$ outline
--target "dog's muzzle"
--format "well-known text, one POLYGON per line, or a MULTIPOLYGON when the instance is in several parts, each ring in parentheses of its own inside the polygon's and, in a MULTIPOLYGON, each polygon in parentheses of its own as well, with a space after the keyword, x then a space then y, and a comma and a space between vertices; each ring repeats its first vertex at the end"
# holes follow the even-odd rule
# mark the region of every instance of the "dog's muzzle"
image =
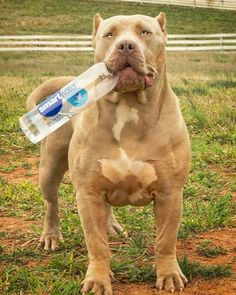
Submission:
POLYGON ((144 58, 139 49, 137 43, 131 40, 122 40, 117 43, 109 56, 105 61, 109 69, 117 75, 118 75, 118 82, 115 88, 115 91, 122 92, 130 92, 138 90, 143 90, 153 85, 155 76, 153 72, 148 70, 144 60, 144 58))

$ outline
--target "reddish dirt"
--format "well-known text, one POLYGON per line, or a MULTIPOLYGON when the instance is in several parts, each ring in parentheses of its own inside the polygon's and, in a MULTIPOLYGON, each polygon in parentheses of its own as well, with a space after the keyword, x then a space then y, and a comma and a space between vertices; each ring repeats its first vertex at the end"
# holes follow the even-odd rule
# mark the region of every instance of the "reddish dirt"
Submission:
MULTIPOLYGON (((202 280, 195 280, 187 287, 186 287, 182 293, 176 291, 175 294, 192 295, 236 295, 236 282, 231 279, 215 279, 213 280, 204 281, 202 280)), ((171 294, 165 291, 158 291, 153 285, 143 284, 122 284, 118 283, 113 285, 114 295, 158 295, 171 294)))
MULTIPOLYGON (((25 158, 20 158, 20 160, 18 155, 16 159, 11 159, 13 158, 8 156, 10 155, 4 155, 6 156, 1 156, 1 160, 0 167, 4 167, 4 169, 10 168, 12 164, 13 163, 14 163, 16 167, 9 171, 1 171, 0 169, 0 178, 1 176, 6 179, 11 183, 19 183, 23 182, 27 180, 36 183, 38 183, 39 170, 38 165, 39 161, 39 157, 33 156, 25 158), (27 163, 28 168, 23 164, 27 163)), ((64 177, 63 179, 63 183, 68 184, 66 183, 71 183, 68 172, 67 172, 64 177)))
MULTIPOLYGON (((236 295, 236 266, 234 262, 235 253, 236 229, 223 228, 225 229, 214 230, 197 235, 194 239, 187 241, 179 241, 177 245, 177 251, 179 257, 186 255, 192 260, 197 261, 205 265, 214 265, 219 264, 232 266, 233 276, 229 278, 220 278, 208 280, 198 279, 193 280, 185 289, 182 293, 184 295, 236 295), (196 251, 197 245, 206 240, 211 240, 213 246, 220 246, 228 251, 226 254, 221 254, 213 258, 208 258, 203 256, 199 256, 196 251)), ((31 246, 35 247, 38 242, 37 238, 28 239, 32 232, 31 226, 38 223, 13 217, 0 217, 0 231, 6 232, 7 235, 2 244, 4 246, 8 246, 9 250, 15 248, 23 248, 31 246)), ((171 294, 164 291, 158 291, 155 287, 153 283, 145 284, 113 282, 114 295, 144 295, 171 294)), ((50 256, 44 261, 36 261, 32 260, 27 263, 27 267, 33 267, 39 263, 41 264, 48 263, 50 256)), ((153 246, 149 246, 148 251, 153 255, 153 246)))
MULTIPOLYGON (((1 239, 0 245, 4 247, 4 253, 10 253, 21 250, 26 249, 30 249, 30 247, 34 249, 38 246, 39 242, 39 237, 35 237, 32 229, 32 225, 38 225, 39 222, 24 220, 26 219, 21 219, 14 217, 0 217, 0 232, 5 232, 6 236, 1 239)), ((31 258, 25 259, 24 263, 24 267, 32 268, 38 266, 47 265, 50 260, 50 253, 46 253, 43 257, 36 259, 31 258)), ((0 270, 6 266, 6 265, 3 261, 2 265, 0 262, 0 270)))
MULTIPOLYGON (((179 257, 186 256, 191 260, 199 262, 204 265, 214 265, 218 264, 225 265, 232 265, 233 276, 229 278, 222 278, 207 280, 193 280, 189 286, 184 290, 182 294, 187 295, 236 295, 236 265, 234 262, 236 254, 235 252, 236 238, 236 229, 231 229, 226 228, 207 232, 198 235, 193 239, 186 241, 178 241, 177 248, 177 253, 179 257), (198 245, 206 240, 210 240, 215 247, 220 246, 228 251, 225 255, 221 254, 213 258, 198 255, 196 251, 198 245)), ((7 247, 8 251, 11 251, 15 248, 36 247, 38 243, 38 238, 32 237, 32 231, 31 226, 38 223, 31 221, 27 221, 27 216, 22 216, 22 218, 8 217, 0 217, 0 231, 6 232, 7 235, 1 240, 1 245, 7 247)), ((11 183, 19 183, 26 180, 29 180, 36 183, 38 180, 38 157, 33 157, 21 159, 18 158, 16 162, 14 158, 15 167, 13 171, 9 172, 0 171, 0 175, 7 179, 11 183), (23 165, 23 163, 28 163, 28 165, 23 165)), ((138 284, 134 283, 130 284, 126 283, 117 282, 113 284, 114 295, 144 295, 171 294, 164 291, 158 291, 153 284, 138 284)), ((13 159, 8 156, 1 158, 1 166, 7 168, 13 163, 13 159)), ((27 264, 28 268, 33 267, 39 263, 48 263, 50 257, 44 261, 40 261, 30 260, 27 264)), ((148 246, 148 252, 153 255, 153 246, 148 246)), ((63 182, 69 183, 69 178, 67 175, 63 182)))
POLYGON ((35 156, 33 156, 25 158, 20 158, 19 160, 19 156, 15 159, 14 159, 8 155, 4 155, 6 156, 1 156, 1 164, 0 166, 6 168, 10 167, 13 161, 16 167, 9 171, 0 171, 0 176, 4 177, 5 178, 11 183, 19 183, 23 181, 29 180, 33 182, 37 182, 38 180, 38 162, 39 158, 35 156), (24 166, 24 163, 27 163, 27 166, 24 166))
POLYGON ((18 231, 22 232, 27 233, 28 230, 31 224, 32 223, 18 218, 12 217, 0 217, 0 230, 8 233, 13 232, 18 232, 18 231))
POLYGON ((231 263, 236 255, 235 243, 236 241, 236 228, 228 229, 230 228, 223 228, 225 229, 214 230, 197 235, 196 239, 187 241, 178 241, 177 247, 178 251, 177 252, 178 256, 187 256, 191 260, 198 261, 202 263, 200 264, 206 265, 227 264, 231 263), (215 257, 211 258, 203 256, 199 256, 196 251, 198 245, 207 240, 211 240, 213 246, 217 247, 219 246, 227 250, 227 253, 218 255, 215 257))
MULTIPOLYGON (((186 295, 236 295, 236 264, 234 261, 236 254, 235 250, 236 240, 236 229, 226 228, 207 232, 197 235, 194 240, 184 241, 178 241, 177 248, 178 257, 187 256, 190 260, 199 262, 203 265, 231 265, 233 274, 231 278, 220 278, 208 280, 198 279, 194 279, 184 290, 181 294, 186 295), (228 251, 226 254, 221 254, 213 258, 208 258, 204 256, 199 256, 196 251, 197 245, 206 240, 210 240, 215 247, 220 246, 228 251)), ((122 295, 126 294, 131 295, 152 295, 171 294, 165 291, 158 291, 153 284, 131 284, 115 283, 113 287, 114 289, 114 295, 122 295)), ((150 254, 154 254, 152 245, 148 248, 150 254)), ((180 294, 178 291, 174 294, 180 294)))
POLYGON ((33 234, 32 229, 31 230, 32 225, 37 224, 37 222, 29 221, 22 219, 21 219, 14 217, 0 217, 0 230, 1 232, 5 232, 6 236, 2 239, 1 244, 1 245, 6 247, 10 250, 12 250, 12 248, 24 248, 30 245, 38 243, 38 238, 33 238, 32 235, 33 234))
MULTIPOLYGON (((203 265, 216 265, 220 264, 223 265, 228 264, 232 264, 233 270, 234 268, 236 272, 236 263, 233 264, 234 257, 236 257, 236 228, 221 228, 223 229, 214 230, 195 235, 195 239, 185 240, 179 240, 177 243, 177 253, 178 257, 182 257, 187 256, 190 260, 199 262, 203 265), (197 250, 197 246, 207 240, 211 241, 211 247, 221 247, 227 251, 227 253, 218 255, 215 257, 207 257, 202 255, 198 255, 197 250)), ((154 248, 151 244, 148 247, 148 252, 152 255, 154 255, 154 248)))

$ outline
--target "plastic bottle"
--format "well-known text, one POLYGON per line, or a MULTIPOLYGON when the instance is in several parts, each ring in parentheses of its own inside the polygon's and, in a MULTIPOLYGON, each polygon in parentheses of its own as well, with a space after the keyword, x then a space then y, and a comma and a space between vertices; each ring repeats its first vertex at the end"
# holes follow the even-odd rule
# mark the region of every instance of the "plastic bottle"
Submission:
POLYGON ((118 78, 112 75, 107 69, 105 63, 97 63, 76 78, 61 89, 36 106, 34 109, 27 113, 19 119, 21 128, 22 130, 32 143, 37 143, 44 138, 64 124, 91 104, 95 102, 109 92, 115 87, 118 78))

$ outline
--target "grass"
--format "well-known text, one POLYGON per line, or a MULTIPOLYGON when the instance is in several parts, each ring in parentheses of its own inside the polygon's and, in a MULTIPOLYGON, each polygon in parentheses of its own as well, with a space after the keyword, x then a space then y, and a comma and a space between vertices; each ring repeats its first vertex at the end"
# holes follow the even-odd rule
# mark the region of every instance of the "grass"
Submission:
MULTIPOLYGON (((31 228, 23 231, 19 228, 14 232, 1 228, 0 237, 2 241, 0 249, 0 293, 5 295, 12 294, 61 294, 65 295, 78 294, 81 282, 84 277, 88 261, 86 248, 75 200, 74 190, 71 184, 62 184, 59 192, 60 200, 61 228, 64 239, 60 250, 55 253, 46 253, 37 247, 37 240, 41 233, 44 214, 43 203, 39 187, 27 177, 33 174, 31 169, 39 164, 31 164, 28 158, 37 158, 39 154, 39 145, 32 145, 19 130, 18 118, 25 113, 24 103, 27 96, 36 86, 51 77, 62 75, 77 75, 93 63, 93 56, 89 54, 71 53, 0 53, 0 157, 0 211, 3 216, 22 221, 31 228), (22 174, 18 181, 13 178, 18 174, 22 174)), ((179 238, 183 242, 192 239, 198 234, 209 230, 233 226, 235 210, 234 200, 236 185, 234 174, 236 166, 235 135, 236 57, 235 53, 183 53, 168 53, 168 75, 175 93, 179 96, 182 111, 189 130, 192 144, 192 166, 188 182, 184 190, 184 210, 183 219, 179 232, 179 238)), ((77 33, 91 33, 91 18, 98 10, 106 17, 119 13, 142 13, 154 16, 161 10, 167 12, 169 33, 203 33, 234 32, 235 12, 162 6, 149 4, 125 3, 102 1, 80 1, 80 5, 75 1, 25 1, 21 2, 12 0, 1 2, 0 34, 77 33), (100 7, 106 7, 103 13, 100 7)), ((143 208, 117 208, 115 212, 118 219, 129 234, 128 238, 119 237, 109 240, 112 251, 112 267, 118 281, 133 282, 154 282, 155 277, 152 265, 154 259, 153 246, 155 238, 155 229, 151 205, 143 208)), ((183 270, 189 279, 200 278, 207 279, 232 275, 229 265, 205 265, 192 261, 187 257, 183 257, 179 260, 183 270)), ((223 253, 226 249, 214 247, 208 240, 198 245, 197 252, 200 261, 202 255, 211 258, 223 253)))
POLYGON ((197 262, 193 262, 189 261, 187 257, 184 257, 183 259, 179 261, 179 263, 183 271, 186 275, 190 281, 194 278, 199 277, 203 278, 208 279, 219 277, 226 277, 231 275, 232 274, 231 270, 229 266, 213 265, 215 266, 203 266, 199 263, 197 262))
POLYGON ((209 258, 215 257, 222 254, 226 254, 227 252, 228 251, 220 246, 216 247, 215 247, 210 240, 205 240, 205 241, 198 245, 197 248, 197 252, 198 254, 206 257, 211 257, 209 258))
POLYGON ((23 0, 20 2, 16 0, 5 1, 1 0, 0 35, 15 34, 42 34, 55 33, 60 34, 64 33, 83 34, 91 33, 92 23, 92 17, 99 11, 104 18, 119 14, 146 14, 155 17, 161 11, 166 12, 168 19, 168 29, 169 33, 225 33, 229 32, 232 33, 236 31, 236 25, 235 12, 231 11, 223 11, 211 9, 207 9, 187 7, 171 6, 153 4, 125 3, 121 1, 101 1, 95 0, 91 1, 83 0, 77 1, 73 0, 63 1, 54 1, 40 0, 36 1, 30 0, 23 0))
MULTIPOLYGON (((189 180, 184 191, 184 212, 183 219, 179 232, 179 238, 183 240, 192 238, 198 233, 213 229, 232 226, 235 209, 233 202, 233 193, 236 187, 233 175, 235 164, 235 113, 233 108, 235 95, 235 69, 233 64, 236 59, 236 54, 208 53, 177 54, 168 54, 169 77, 175 91, 179 96, 182 110, 190 133, 192 144, 192 166, 189 180)), ((0 61, 3 66, 0 70, 0 89, 2 121, 0 127, 1 146, 0 153, 4 160, 0 168, 0 205, 3 215, 25 220, 25 222, 33 223, 31 233, 25 235, 20 232, 14 236, 2 230, 0 238, 6 241, 17 239, 21 245, 30 240, 36 241, 40 234, 43 217, 43 203, 38 186, 26 179, 33 167, 27 159, 39 155, 39 145, 33 145, 27 140, 19 129, 18 118, 25 112, 24 103, 26 97, 35 86, 52 76, 71 74, 77 75, 92 63, 92 55, 62 53, 53 55, 53 63, 51 53, 46 54, 30 53, 26 55, 19 53, 11 54, 5 53, 0 55, 0 61), (23 169, 28 173, 17 183, 8 180, 8 175, 17 173, 18 169, 23 169), (32 68, 29 74, 28 65, 32 68)), ((87 266, 87 253, 75 201, 74 191, 71 184, 62 184, 60 191, 61 227, 65 242, 61 245, 61 250, 55 253, 45 253, 36 247, 36 242, 18 251, 13 247, 2 246, 0 250, 1 272, 0 290, 2 294, 13 294, 20 291, 31 294, 77 294, 87 266)), ((112 250, 112 268, 118 280, 133 282, 139 281, 154 282, 154 272, 151 266, 154 258, 152 248, 155 238, 154 222, 151 205, 143 208, 117 208, 115 213, 129 235, 128 239, 120 237, 111 240, 110 246, 112 250)), ((189 279, 230 276, 229 265, 204 266, 183 257, 180 262, 189 279)), ((207 255, 214 255, 211 245, 199 245, 197 253, 207 255)))
MULTIPOLYGON (((61 245, 61 250, 55 253, 45 253, 36 247, 36 240, 40 235, 44 211, 40 190, 36 184, 26 179, 33 167, 27 159, 39 155, 39 145, 33 145, 27 140, 19 129, 18 118, 25 112, 24 103, 26 97, 35 86, 52 76, 71 74, 77 75, 92 63, 92 55, 62 53, 58 54, 30 53, 26 55, 19 53, 11 54, 3 52, 0 56, 0 63, 4 66, 0 67, 0 94, 1 100, 0 109, 2 116, 0 131, 1 142, 0 153, 4 161, 0 168, 0 207, 4 216, 20 219, 32 224, 30 233, 25 235, 21 232, 14 236, 10 233, 3 231, 0 238, 6 241, 16 240, 23 245, 32 239, 34 243, 18 251, 13 247, 4 246, 0 249, 1 271, 0 294, 13 294, 20 291, 31 294, 77 294, 87 266, 87 253, 75 201, 74 191, 71 184, 61 184, 60 196, 61 227, 65 242, 61 245), (14 175, 20 168, 27 172, 18 183, 8 180, 8 175, 14 175), (29 74, 28 66, 32 67, 29 74)), ((213 229, 232 226, 235 209, 233 202, 233 193, 236 186, 233 174, 235 164, 235 114, 234 110, 235 86, 235 53, 228 54, 218 53, 204 53, 180 54, 168 53, 169 78, 175 91, 179 96, 182 110, 190 133, 192 144, 192 166, 189 180, 184 191, 184 212, 183 219, 179 232, 179 239, 186 240, 192 238, 198 233, 213 229)), ((129 235, 128 239, 120 237, 111 240, 110 246, 112 250, 112 268, 118 280, 131 282, 142 281, 154 282, 154 272, 151 266, 154 258, 152 248, 155 238, 154 222, 151 205, 143 208, 117 208, 115 213, 129 235)), ((230 276, 229 265, 204 266, 183 257, 180 262, 189 279, 230 276)), ((211 245, 200 245, 197 254, 214 255, 211 245)))
POLYGON ((231 206, 233 203, 231 195, 226 195, 219 198, 214 198, 214 196, 208 196, 208 198, 204 200, 204 199, 200 197, 193 201, 193 199, 186 200, 184 204, 184 217, 179 233, 179 238, 184 238, 189 237, 195 233, 201 232, 207 230, 219 227, 230 225, 232 217, 234 214, 234 210, 231 206))

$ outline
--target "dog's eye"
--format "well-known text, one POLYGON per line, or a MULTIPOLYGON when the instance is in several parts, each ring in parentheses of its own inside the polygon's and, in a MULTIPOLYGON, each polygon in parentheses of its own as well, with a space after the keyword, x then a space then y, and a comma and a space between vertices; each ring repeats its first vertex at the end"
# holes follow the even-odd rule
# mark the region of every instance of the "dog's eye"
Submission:
POLYGON ((111 38, 114 36, 112 32, 109 32, 109 33, 104 36, 104 37, 111 38))
POLYGON ((140 35, 144 36, 151 35, 151 32, 150 32, 146 30, 142 30, 140 33, 140 35))

